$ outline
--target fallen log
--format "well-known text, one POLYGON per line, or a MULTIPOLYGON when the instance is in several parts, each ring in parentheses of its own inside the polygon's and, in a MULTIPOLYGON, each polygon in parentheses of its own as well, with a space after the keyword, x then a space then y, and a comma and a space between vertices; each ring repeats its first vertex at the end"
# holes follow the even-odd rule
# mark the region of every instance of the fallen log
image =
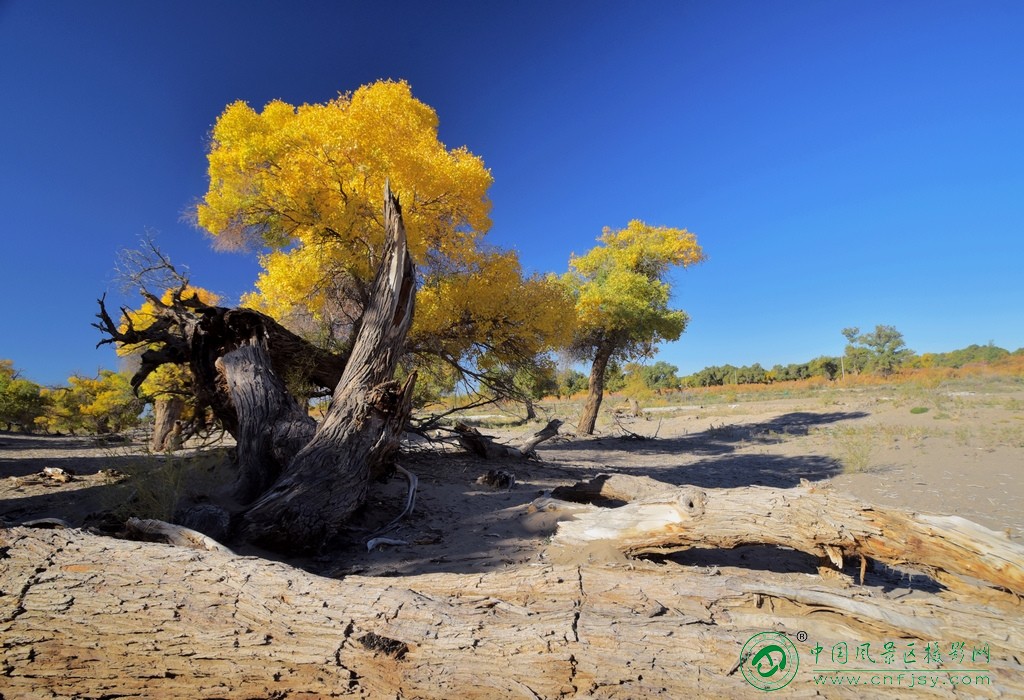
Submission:
POLYGON ((943 680, 928 696, 955 696, 947 677, 987 679, 970 688, 971 697, 1012 697, 1024 694, 1019 652, 1024 645, 1020 608, 1004 599, 982 603, 951 594, 897 597, 872 588, 846 588, 813 575, 761 573, 754 577, 639 561, 631 569, 599 562, 579 565, 538 563, 487 574, 435 574, 405 577, 325 579, 282 564, 256 558, 99 537, 77 530, 16 529, 0 530, 0 665, 4 698, 71 697, 249 698, 403 697, 410 698, 655 698, 760 696, 745 680, 750 661, 740 653, 752 636, 771 630, 792 639, 800 664, 785 697, 899 697, 893 688, 821 687, 819 668, 836 668, 829 651, 847 643, 852 661, 856 646, 868 643, 877 659, 887 641, 899 646, 899 664, 875 663, 880 686, 883 673, 906 688, 912 677, 943 680), (925 644, 942 644, 943 663, 924 663, 925 644), (965 643, 965 660, 946 659, 950 643, 965 643), (918 665, 909 672, 903 658, 916 643, 918 665))
MULTIPOLYGON (((734 489, 709 489, 664 486, 659 494, 656 480, 618 475, 562 491, 563 496, 592 494, 592 498, 632 501, 618 508, 591 507, 587 512, 574 508, 574 519, 561 522, 552 543, 576 549, 599 541, 628 554, 678 551, 693 548, 731 549, 746 544, 766 544, 786 547, 827 559, 839 570, 851 556, 862 559, 861 578, 867 558, 895 566, 911 567, 952 588, 972 587, 979 583, 1024 597, 1024 547, 1011 541, 1008 536, 955 516, 941 516, 877 507, 837 493, 829 487, 805 482, 792 490, 756 486, 734 489)), ((543 508, 558 509, 556 503, 544 502, 543 508)))
POLYGON ((536 447, 543 442, 556 436, 563 421, 554 418, 543 428, 527 436, 522 437, 517 445, 508 445, 497 442, 492 437, 483 435, 479 430, 463 423, 457 423, 452 427, 458 438, 459 444, 466 450, 484 459, 520 459, 535 456, 536 447))
POLYGON ((580 503, 596 503, 607 506, 622 505, 640 499, 661 494, 676 487, 661 481, 658 481, 649 477, 614 474, 602 474, 590 480, 579 482, 570 486, 559 486, 552 490, 552 498, 580 503))

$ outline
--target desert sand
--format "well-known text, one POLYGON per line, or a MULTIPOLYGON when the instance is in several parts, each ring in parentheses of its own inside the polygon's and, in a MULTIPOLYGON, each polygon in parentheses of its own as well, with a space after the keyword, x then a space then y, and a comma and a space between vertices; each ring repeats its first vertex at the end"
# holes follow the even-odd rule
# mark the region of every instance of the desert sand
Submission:
MULTIPOLYGON (((401 510, 407 486, 402 477, 374 486, 365 512, 343 540, 318 557, 293 561, 321 575, 405 575, 434 572, 476 572, 514 565, 545 556, 545 542, 557 525, 552 517, 536 513, 529 504, 554 488, 605 473, 644 475, 669 483, 702 487, 795 486, 802 480, 829 482, 837 490, 881 506, 963 517, 1022 541, 1024 529, 1024 387, 1008 381, 919 390, 900 386, 817 390, 798 397, 774 396, 764 399, 646 406, 639 417, 613 413, 617 398, 609 397, 596 436, 572 435, 574 403, 542 402, 541 417, 566 419, 560 436, 539 446, 537 460, 482 461, 446 441, 409 440, 401 464, 420 479, 415 511, 386 536, 405 544, 384 544, 367 552, 366 539, 401 510), (512 488, 495 488, 477 482, 490 470, 503 470, 515 476, 512 488)), ((109 510, 126 513, 124 502, 135 494, 134 477, 125 479, 118 473, 138 474, 155 463, 182 464, 200 451, 193 447, 169 456, 145 455, 143 434, 135 442, 98 444, 94 438, 38 436, 0 433, 0 520, 8 526, 42 518, 58 518, 73 526, 112 527, 109 510), (59 467, 75 474, 64 484, 39 476, 44 467, 59 467)), ((813 562, 748 552, 680 556, 680 564, 814 569, 813 562)), ((539 424, 481 431, 504 441, 535 430, 539 424)), ((169 484, 185 495, 202 490, 201 484, 169 484)), ((242 544, 239 552, 267 555, 242 544)))

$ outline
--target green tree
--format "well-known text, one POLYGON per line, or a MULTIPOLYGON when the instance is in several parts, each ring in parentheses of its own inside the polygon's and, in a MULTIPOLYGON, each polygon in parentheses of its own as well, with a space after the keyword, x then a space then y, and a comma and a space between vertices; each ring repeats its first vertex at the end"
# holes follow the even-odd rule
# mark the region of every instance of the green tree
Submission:
POLYGON ((587 376, 581 372, 573 369, 568 369, 558 375, 559 394, 569 397, 582 392, 586 390, 588 385, 587 376))
POLYGON ((809 370, 812 376, 821 376, 831 381, 835 379, 841 372, 841 365, 839 359, 826 356, 821 356, 809 362, 809 370))
POLYGON ((743 366, 736 371, 736 380, 738 384, 754 384, 767 383, 767 371, 757 362, 750 366, 743 366))
POLYGON ((990 343, 984 346, 973 344, 964 348, 944 353, 927 353, 915 359, 915 365, 926 367, 932 366, 958 368, 967 364, 978 363, 990 363, 995 362, 1010 355, 1009 351, 990 343))
POLYGON ((867 369, 887 377, 913 355, 913 351, 906 348, 902 334, 892 325, 877 325, 873 332, 863 333, 856 327, 845 328, 842 332, 849 342, 845 355, 852 360, 857 372, 867 369))
POLYGON ((859 374, 867 370, 871 360, 870 350, 859 343, 859 327, 850 327, 842 330, 842 333, 848 342, 844 352, 843 363, 846 372, 854 374, 859 374))
POLYGON ((651 355, 659 342, 678 339, 686 327, 688 316, 683 310, 669 308, 671 293, 668 275, 674 267, 686 267, 704 260, 704 254, 694 235, 684 229, 650 226, 634 219, 622 230, 605 229, 599 245, 583 256, 571 258, 569 271, 561 278, 575 302, 578 322, 571 347, 578 356, 591 362, 587 401, 577 430, 584 434, 592 434, 605 389, 605 375, 610 363, 615 360, 627 360, 651 355))
POLYGON ((637 384, 646 390, 659 393, 680 388, 681 381, 677 374, 679 368, 662 360, 649 365, 644 365, 637 363, 631 363, 626 367, 628 384, 637 384))

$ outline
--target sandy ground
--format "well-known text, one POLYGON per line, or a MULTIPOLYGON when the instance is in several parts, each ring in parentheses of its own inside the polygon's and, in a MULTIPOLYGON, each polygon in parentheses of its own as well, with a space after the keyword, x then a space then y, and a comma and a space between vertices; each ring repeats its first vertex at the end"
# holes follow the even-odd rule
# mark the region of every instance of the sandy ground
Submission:
MULTIPOLYGON (((652 408, 639 417, 604 418, 599 436, 571 436, 572 414, 559 413, 559 405, 544 406, 551 416, 567 419, 564 435, 540 446, 538 461, 484 462, 453 448, 438 452, 438 446, 411 442, 401 464, 419 477, 416 511, 388 536, 406 543, 366 550, 365 539, 401 509, 407 485, 400 477, 374 487, 366 512, 341 544, 319 557, 295 562, 324 575, 403 575, 440 571, 469 573, 492 570, 546 556, 545 541, 556 526, 552 518, 531 513, 530 503, 555 487, 606 473, 645 475, 670 483, 723 488, 757 484, 789 488, 802 480, 831 481, 836 489, 882 506, 964 517, 996 530, 1007 530, 1016 542, 1024 538, 1024 387, 1005 382, 963 390, 913 390, 898 388, 830 390, 803 397, 652 408), (491 469, 503 469, 516 475, 513 489, 493 488, 476 482, 491 469)), ((47 437, 0 433, 0 518, 6 526, 44 517, 58 517, 75 526, 100 522, 102 513, 123 504, 133 493, 133 477, 123 481, 109 471, 137 473, 160 461, 179 464, 195 451, 185 450, 172 457, 151 457, 132 444, 98 444, 91 438, 47 437), (45 466, 75 471, 74 480, 62 485, 38 476, 45 466)), ((788 570, 815 569, 811 560, 742 553, 706 554, 679 563, 780 567, 788 570)), ((510 440, 539 426, 482 432, 510 440)))

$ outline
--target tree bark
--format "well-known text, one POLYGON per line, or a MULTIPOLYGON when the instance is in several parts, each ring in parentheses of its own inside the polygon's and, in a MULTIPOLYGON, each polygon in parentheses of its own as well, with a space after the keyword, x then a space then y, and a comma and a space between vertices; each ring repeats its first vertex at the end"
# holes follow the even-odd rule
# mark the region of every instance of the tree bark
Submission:
MULTIPOLYGON (((2 692, 7 700, 47 697, 272 698, 380 697, 488 699, 498 697, 678 698, 693 697, 751 698, 760 694, 742 678, 740 650, 751 636, 770 630, 785 632, 797 647, 801 667, 784 697, 815 698, 825 692, 815 680, 813 646, 821 644, 825 662, 834 643, 849 643, 851 664, 857 644, 870 643, 879 674, 891 672, 878 658, 883 642, 895 641, 900 657, 891 675, 904 668, 901 657, 911 642, 917 646, 917 666, 907 676, 943 668, 975 668, 985 673, 991 683, 969 687, 971 698, 1024 696, 1024 679, 1018 659, 1024 644, 1024 626, 1017 603, 948 592, 900 597, 837 581, 760 571, 748 575, 640 561, 628 568, 597 561, 575 564, 542 562, 485 574, 435 574, 395 578, 324 579, 279 563, 254 558, 98 537, 78 530, 0 530, 0 621, 2 692), (924 645, 939 642, 946 652, 953 641, 966 643, 965 661, 925 664, 924 645), (973 663, 971 649, 988 644, 990 659, 973 663)), ((832 697, 896 697, 909 691, 886 688, 875 693, 829 686, 832 697)), ((941 686, 926 696, 960 696, 941 673, 941 686)))
POLYGON ((382 265, 375 279, 370 304, 364 315, 347 364, 334 393, 329 410, 312 437, 296 455, 277 482, 256 501, 244 515, 244 535, 251 540, 282 551, 314 550, 332 538, 364 501, 371 473, 392 459, 398 448, 398 439, 410 412, 415 373, 402 385, 391 380, 414 314, 415 277, 398 202, 388 187, 385 193, 385 222, 388 238, 382 265))
POLYGON ((217 361, 217 369, 224 377, 230 398, 238 417, 238 426, 236 430, 238 474, 235 489, 235 497, 239 503, 248 504, 267 491, 299 451, 314 436, 316 423, 288 392, 283 382, 273 371, 265 339, 257 336, 251 342, 228 353, 217 361))
POLYGON ((166 398, 159 398, 154 403, 154 426, 150 446, 150 450, 156 454, 168 450, 169 446, 168 439, 176 422, 180 420, 184 412, 185 404, 183 399, 176 396, 166 398))
POLYGON ((386 241, 370 298, 350 352, 336 355, 316 348, 264 314, 246 308, 231 309, 206 305, 194 296, 187 296, 188 280, 171 269, 179 283, 169 303, 143 289, 143 294, 153 306, 154 321, 144 328, 135 328, 130 311, 123 310, 121 323, 115 323, 101 298, 97 327, 108 336, 102 343, 147 347, 132 383, 137 388, 150 372, 166 362, 188 363, 199 408, 210 407, 223 427, 237 440, 239 469, 235 499, 250 506, 235 522, 245 535, 265 545, 286 552, 314 550, 330 539, 363 503, 371 474, 387 465, 398 448, 398 437, 409 415, 414 373, 403 386, 391 381, 414 311, 415 277, 398 202, 386 186, 384 209, 386 241), (333 399, 324 420, 318 426, 285 386, 285 376, 333 388, 333 399))
POLYGON ((593 434, 597 417, 603 398, 605 373, 613 352, 613 348, 610 344, 603 342, 598 344, 590 373, 588 387, 588 394, 577 429, 578 433, 588 435, 593 434))
POLYGON ((108 312, 103 297, 99 301, 98 323, 92 324, 107 336, 97 345, 113 343, 129 346, 150 345, 140 356, 140 367, 130 382, 136 391, 150 374, 164 364, 188 365, 192 375, 198 411, 209 407, 227 432, 237 438, 238 416, 217 363, 221 357, 258 337, 262 338, 274 372, 280 377, 292 375, 321 387, 334 388, 338 384, 348 359, 348 352, 337 354, 318 348, 286 329, 270 317, 251 309, 208 306, 197 299, 180 299, 189 283, 184 279, 171 304, 165 304, 154 295, 142 290, 143 296, 153 303, 156 320, 146 328, 137 329, 132 326, 127 310, 122 309, 122 323, 115 322, 108 312))
MULTIPOLYGON (((572 508, 573 519, 560 523, 552 543, 574 549, 601 543, 628 554, 671 552, 694 548, 731 549, 746 544, 766 544, 789 548, 817 556, 841 569, 847 559, 873 559, 889 565, 911 567, 952 588, 974 590, 979 584, 1024 597, 1024 548, 1005 536, 959 517, 930 515, 877 507, 837 493, 830 488, 805 482, 796 488, 784 489, 757 486, 731 489, 658 486, 655 480, 617 475, 610 480, 600 477, 578 490, 576 494, 593 494, 592 500, 629 500, 628 504, 614 508, 592 507, 584 512, 578 505, 572 508)), ((557 510, 558 504, 548 499, 541 506, 557 510)), ((566 496, 569 490, 559 490, 559 495, 566 496)))

